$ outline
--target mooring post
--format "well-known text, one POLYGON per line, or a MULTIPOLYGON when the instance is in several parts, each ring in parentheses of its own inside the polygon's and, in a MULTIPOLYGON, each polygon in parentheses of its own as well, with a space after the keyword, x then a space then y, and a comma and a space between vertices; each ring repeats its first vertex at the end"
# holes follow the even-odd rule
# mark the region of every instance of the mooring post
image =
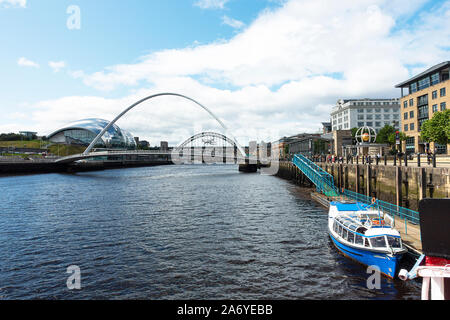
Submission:
POLYGON ((417 155, 417 163, 418 167, 421 167, 421 163, 420 154, 419 152, 417 155))
POLYGON ((355 180, 355 188, 356 193, 359 193, 359 187, 360 173, 360 169, 358 164, 356 165, 355 180))
POLYGON ((396 173, 396 178, 395 182, 396 188, 396 202, 397 206, 402 206, 402 171, 401 167, 395 167, 396 173))
POLYGON ((421 168, 419 172, 419 200, 426 198, 426 173, 425 168, 421 168))
POLYGON ((385 153, 384 158, 384 164, 386 167, 387 163, 387 156, 385 153))
POLYGON ((371 167, 370 163, 368 163, 366 169, 367 167, 366 182, 366 193, 369 198, 371 195, 371 167))
POLYGON ((436 168, 436 155, 434 152, 433 157, 433 168, 436 168))
POLYGON ((408 164, 407 154, 405 151, 404 158, 404 164, 406 168, 408 164))

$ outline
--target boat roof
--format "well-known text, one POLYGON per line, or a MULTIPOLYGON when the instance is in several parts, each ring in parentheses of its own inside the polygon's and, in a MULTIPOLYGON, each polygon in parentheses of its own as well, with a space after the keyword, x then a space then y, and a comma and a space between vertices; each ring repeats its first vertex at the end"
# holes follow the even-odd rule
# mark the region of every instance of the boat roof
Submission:
POLYGON ((330 205, 336 206, 338 211, 366 211, 369 206, 368 204, 365 204, 361 202, 349 203, 335 202, 331 202, 330 205))

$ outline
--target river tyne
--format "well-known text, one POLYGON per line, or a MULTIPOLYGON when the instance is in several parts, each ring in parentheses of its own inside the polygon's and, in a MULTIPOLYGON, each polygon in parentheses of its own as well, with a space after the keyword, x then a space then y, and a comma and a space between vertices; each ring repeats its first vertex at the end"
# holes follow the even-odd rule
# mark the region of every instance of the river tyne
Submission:
POLYGON ((368 289, 366 283, 369 276, 365 267, 345 258, 334 247, 327 233, 327 211, 308 196, 310 191, 274 176, 239 173, 235 165, 182 165, 112 170, 72 174, 55 174, 0 177, 0 299, 184 299, 318 299, 373 300, 420 299, 420 283, 381 278, 381 289, 368 289), (67 283, 69 266, 78 266, 81 273, 81 290, 68 290, 67 283))

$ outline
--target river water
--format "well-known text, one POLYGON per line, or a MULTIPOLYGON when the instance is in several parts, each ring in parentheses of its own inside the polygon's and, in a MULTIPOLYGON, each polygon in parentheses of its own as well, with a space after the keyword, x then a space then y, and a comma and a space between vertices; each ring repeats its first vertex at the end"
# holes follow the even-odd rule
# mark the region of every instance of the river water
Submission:
POLYGON ((366 283, 368 276, 365 267, 351 261, 339 254, 327 236, 327 211, 309 198, 309 191, 277 177, 257 174, 241 174, 234 165, 186 165, 125 169, 73 174, 56 174, 21 176, 0 178, 0 299, 420 299, 420 283, 381 279, 381 289, 368 290, 366 283), (68 266, 78 266, 81 273, 81 290, 69 290, 66 283, 71 274, 67 273, 68 266))

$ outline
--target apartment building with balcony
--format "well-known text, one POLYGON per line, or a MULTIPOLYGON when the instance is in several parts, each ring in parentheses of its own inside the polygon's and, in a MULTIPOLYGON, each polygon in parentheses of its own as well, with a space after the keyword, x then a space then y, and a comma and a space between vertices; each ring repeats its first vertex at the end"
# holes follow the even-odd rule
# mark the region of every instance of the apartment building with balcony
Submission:
POLYGON ((406 143, 403 144, 403 152, 412 153, 422 153, 426 152, 428 148, 433 152, 447 154, 449 154, 450 149, 450 145, 441 145, 433 143, 428 144, 420 140, 420 132, 423 122, 432 118, 435 113, 446 110, 449 106, 450 102, 450 81, 449 77, 450 61, 446 61, 436 65, 417 75, 395 86, 401 89, 401 96, 400 100, 401 112, 401 131, 405 133, 407 137, 406 143))

